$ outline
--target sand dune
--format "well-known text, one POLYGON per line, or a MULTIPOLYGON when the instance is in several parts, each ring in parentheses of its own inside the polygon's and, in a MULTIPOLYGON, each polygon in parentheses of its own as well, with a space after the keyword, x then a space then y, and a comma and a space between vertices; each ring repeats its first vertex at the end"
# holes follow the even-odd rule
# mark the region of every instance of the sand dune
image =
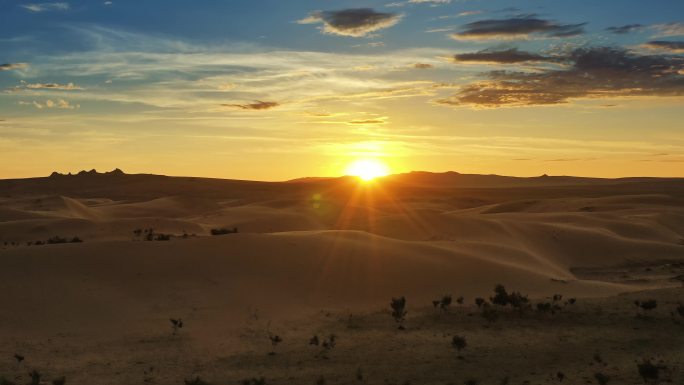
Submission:
MULTIPOLYGON (((578 193, 577 186, 548 190, 528 189, 528 195, 544 195, 529 199, 515 199, 525 192, 518 189, 477 189, 455 193, 452 188, 390 191, 390 185, 403 176, 391 177, 388 185, 362 186, 347 179, 316 179, 280 184, 242 182, 163 179, 166 186, 176 186, 163 197, 146 187, 128 197, 120 193, 146 178, 154 185, 161 176, 92 175, 26 181, 36 196, 14 195, 25 187, 14 180, 0 207, 4 216, 0 226, 4 247, 2 276, 6 291, 26 294, 20 302, 27 310, 46 302, 62 304, 60 312, 68 307, 68 297, 84 287, 74 283, 88 278, 88 291, 106 291, 144 310, 158 305, 174 306, 164 298, 185 289, 187 305, 207 302, 207 306, 258 303, 317 307, 329 304, 378 304, 393 295, 405 294, 426 301, 439 293, 450 292, 471 296, 485 295, 499 282, 539 297, 557 291, 580 296, 601 296, 673 284, 664 282, 616 283, 583 280, 572 272, 577 269, 602 268, 641 264, 648 265, 684 260, 684 210, 679 189, 646 194, 635 194, 635 187, 621 187, 617 181, 602 181, 613 188, 598 195, 593 189, 578 193), (94 196, 90 187, 78 192, 62 178, 71 178, 85 185, 106 180, 113 182, 113 193, 94 196), (35 246, 10 246, 47 239, 53 236, 83 238, 84 244, 35 246), (173 236, 169 242, 145 242, 133 232, 142 228, 173 236), (27 291, 21 272, 31 271, 43 286, 66 290, 27 291), (208 236, 212 228, 238 228, 241 233, 220 237, 208 236), (178 190, 190 182, 198 197, 178 190), (38 196, 42 182, 51 193, 38 196), (224 192, 211 186, 231 186, 224 192), (260 189, 247 197, 244 190, 260 189), (469 197, 478 196, 480 205, 469 197)), ((599 180, 579 180, 582 184, 599 184, 599 180)), ((43 317, 58 317, 47 308, 43 317)), ((102 303, 117 303, 116 298, 102 299, 102 303)), ((416 183, 423 183, 427 175, 420 174, 416 183)), ((15 301, 1 304, 12 308, 15 301)), ((476 179, 488 182, 486 175, 476 179)))
MULTIPOLYGON (((447 332, 426 319, 432 299, 448 293, 466 298, 465 311, 472 312, 475 296, 489 298, 496 283, 541 300, 557 293, 599 303, 610 303, 610 322, 633 331, 620 293, 678 293, 684 271, 684 182, 677 180, 610 180, 561 177, 519 178, 424 173, 393 176, 367 185, 350 178, 313 178, 281 183, 271 183, 137 175, 87 173, 75 176, 0 181, 0 305, 0 339, 10 341, 0 352, 10 358, 13 351, 29 352, 43 367, 54 368, 54 351, 69 352, 79 360, 59 359, 58 364, 78 384, 140 383, 129 367, 141 362, 164 366, 163 383, 178 383, 180 376, 200 370, 184 355, 203 356, 227 379, 250 375, 243 370, 272 367, 271 377, 282 377, 290 365, 261 362, 263 351, 250 345, 263 343, 272 327, 304 340, 309 329, 286 325, 306 325, 317 330, 329 329, 330 320, 315 318, 322 314, 337 314, 340 319, 360 314, 365 323, 364 337, 354 337, 344 328, 344 338, 367 354, 347 352, 346 360, 371 360, 385 379, 394 371, 384 353, 364 341, 378 338, 376 329, 395 329, 385 309, 390 298, 403 295, 409 299, 414 333, 422 333, 420 339, 397 343, 390 351, 401 351, 406 343, 419 347, 447 332), (169 336, 169 317, 183 317, 191 326, 180 340, 169 336), (82 239, 82 243, 35 245, 54 237, 82 239), (211 229, 239 230, 222 236, 211 236, 211 229), (129 355, 132 346, 139 347, 130 362, 117 359, 129 355), (98 361, 105 365, 96 371, 90 363, 98 361)), ((465 312, 458 322, 480 341, 473 344, 483 347, 490 335, 465 312)), ((509 345, 492 342, 490 350, 510 360, 509 345)), ((528 341, 523 337, 506 341, 528 352, 528 341)), ((357 369, 336 367, 331 374, 346 383, 341 373, 357 369)), ((0 371, 15 373, 17 368, 0 360, 0 371)), ((624 355, 619 363, 626 368, 634 358, 624 355)), ((289 377, 310 376, 317 366, 289 377)), ((300 347, 290 346, 290 354, 301 356, 300 347)), ((583 318, 573 318, 571 325, 584 325, 583 318)), ((541 348, 537 359, 547 357, 541 348)), ((582 334, 594 330, 585 325, 582 334)))

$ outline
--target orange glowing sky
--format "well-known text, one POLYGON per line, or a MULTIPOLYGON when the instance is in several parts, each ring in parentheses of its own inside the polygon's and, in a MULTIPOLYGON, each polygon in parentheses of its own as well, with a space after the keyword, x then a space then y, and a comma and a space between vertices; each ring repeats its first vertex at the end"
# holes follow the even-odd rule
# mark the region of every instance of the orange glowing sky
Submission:
POLYGON ((96 2, 84 1, 29 3, 3 2, 0 10, 0 178, 27 177, 91 169, 260 180, 285 180, 304 176, 371 175, 419 170, 530 176, 545 174, 613 177, 626 176, 684 176, 684 22, 676 16, 684 14, 684 2, 673 0, 659 2, 657 7, 636 0, 591 2, 491 0, 487 2, 435 0, 313 2, 304 0, 244 2, 124 1, 96 2))

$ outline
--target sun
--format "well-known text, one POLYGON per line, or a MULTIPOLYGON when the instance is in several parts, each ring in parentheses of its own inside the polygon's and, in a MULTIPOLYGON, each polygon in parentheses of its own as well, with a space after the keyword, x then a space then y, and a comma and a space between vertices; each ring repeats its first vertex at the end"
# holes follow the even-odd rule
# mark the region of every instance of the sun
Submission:
POLYGON ((356 176, 365 181, 370 181, 376 178, 388 175, 390 170, 388 166, 381 161, 374 159, 362 159, 352 162, 346 169, 346 175, 356 176))

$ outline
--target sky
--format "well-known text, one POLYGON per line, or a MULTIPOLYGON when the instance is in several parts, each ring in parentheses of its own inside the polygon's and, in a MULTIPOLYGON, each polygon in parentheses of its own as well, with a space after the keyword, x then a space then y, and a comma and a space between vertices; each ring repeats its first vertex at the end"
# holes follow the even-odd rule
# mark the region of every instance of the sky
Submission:
POLYGON ((358 161, 380 161, 395 173, 415 170, 529 176, 543 175, 616 176, 684 176, 684 2, 680 0, 637 0, 365 0, 198 0, 77 0, 50 2, 0 0, 0 178, 32 177, 94 168, 102 171, 120 168, 127 172, 275 181, 308 176, 338 176, 358 161))

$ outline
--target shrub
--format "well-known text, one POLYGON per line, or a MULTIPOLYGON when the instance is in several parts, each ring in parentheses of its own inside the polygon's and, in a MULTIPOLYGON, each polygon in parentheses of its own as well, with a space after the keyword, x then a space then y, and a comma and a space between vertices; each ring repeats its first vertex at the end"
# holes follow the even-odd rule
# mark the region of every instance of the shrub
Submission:
POLYGON ((537 306, 537 310, 540 312, 546 313, 550 312, 554 316, 556 312, 561 310, 561 307, 555 303, 546 302, 544 303, 538 303, 537 306))
POLYGON ((58 244, 67 243, 67 240, 68 239, 57 236, 55 236, 47 240, 47 243, 50 244, 58 244))
POLYGON ((641 301, 636 300, 634 305, 644 310, 645 311, 650 311, 656 308, 657 306, 657 300, 653 299, 649 299, 651 300, 641 301))
POLYGON ((652 381, 658 381, 660 378, 661 370, 666 368, 666 367, 653 364, 650 360, 645 360, 637 365, 639 374, 645 382, 652 381))
POLYGON ((508 305, 509 296, 504 286, 500 284, 495 287, 494 292, 495 290, 495 294, 492 298, 491 296, 490 299, 491 303, 497 305, 504 306, 508 305))
POLYGON ((440 309, 445 312, 448 312, 448 308, 449 308, 452 302, 452 296, 450 295, 444 295, 438 302, 437 300, 440 309))
POLYGON ((456 301, 459 305, 463 305, 464 301, 465 300, 463 296, 459 296, 456 301))
POLYGON ((222 235, 238 233, 238 231, 237 227, 236 227, 232 229, 232 230, 224 228, 219 228, 211 229, 210 231, 211 235, 215 236, 222 235))
POLYGON ((399 330, 404 330, 403 322, 404 322, 407 311, 405 310, 406 306, 406 300, 403 296, 399 298, 392 298, 390 305, 392 309, 392 313, 391 314, 394 319, 399 325, 399 330))
POLYGON ((198 376, 197 375, 194 379, 190 380, 187 379, 183 382, 187 385, 210 385, 209 383, 203 380, 198 376))
POLYGON ((332 350, 336 345, 336 336, 333 334, 332 334, 327 338, 329 339, 324 340, 322 344, 323 348, 328 351, 332 350))
POLYGON ((595 378, 599 385, 605 385, 609 383, 610 379, 610 377, 600 372, 598 372, 594 374, 594 378, 595 378))
POLYGON ((278 344, 282 342, 283 341, 281 337, 278 335, 274 335, 269 333, 269 338, 271 342, 272 348, 271 353, 270 351, 269 355, 276 355, 275 350, 278 344))
POLYGON ((684 317, 684 304, 679 303, 677 309, 677 313, 682 317, 684 317))
POLYGON ((459 335, 452 337, 452 341, 451 343, 452 347, 456 349, 459 354, 460 354, 461 350, 465 349, 467 346, 467 342, 465 338, 466 337, 458 336, 459 335))
POLYGON ((499 284, 494 288, 495 295, 490 298, 491 303, 497 305, 506 307, 505 306, 509 305, 514 308, 522 309, 529 301, 527 297, 518 292, 514 292, 508 293, 503 285, 499 284))
POLYGON ((156 241, 168 241, 171 239, 171 235, 167 234, 157 234, 155 238, 156 241))
POLYGON ((72 238, 70 242, 73 243, 82 243, 83 241, 83 240, 76 236, 72 238))
POLYGON ((169 319, 172 325, 173 333, 171 334, 176 335, 178 331, 178 330, 183 328, 184 324, 181 318, 175 319, 171 318, 169 319))
POLYGON ((475 299, 475 304, 476 304, 478 308, 480 308, 485 304, 486 300, 482 298, 478 297, 476 298, 475 299))
POLYGON ((319 339, 317 335, 314 335, 309 341, 309 345, 313 345, 318 346, 320 345, 320 343, 319 339))
POLYGON ((34 370, 30 372, 29 375, 31 378, 31 380, 30 385, 40 385, 41 374, 38 371, 34 370))
POLYGON ((65 385, 66 383, 66 378, 63 376, 52 380, 52 385, 65 385))
POLYGON ((242 385, 266 385, 266 381, 264 377, 260 377, 262 378, 256 378, 246 379, 241 382, 242 385))

